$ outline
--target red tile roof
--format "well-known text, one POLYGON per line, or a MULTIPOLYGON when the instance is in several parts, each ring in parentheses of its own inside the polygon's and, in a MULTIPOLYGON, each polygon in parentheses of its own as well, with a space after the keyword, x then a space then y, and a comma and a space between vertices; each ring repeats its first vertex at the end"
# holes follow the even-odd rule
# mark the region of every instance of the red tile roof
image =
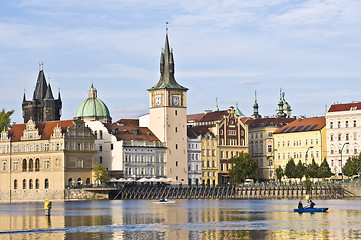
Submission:
POLYGON ((303 132, 308 131, 316 131, 322 129, 326 124, 326 118, 324 117, 315 117, 313 118, 307 118, 294 120, 294 121, 283 127, 274 132, 274 134, 285 133, 303 132))
POLYGON ((207 127, 193 126, 188 126, 187 129, 187 134, 188 138, 194 139, 198 137, 200 135, 204 136, 208 131, 209 133, 209 129, 207 127))
POLYGON ((190 122, 190 120, 194 120, 196 122, 209 122, 218 121, 222 119, 224 115, 225 115, 229 112, 226 110, 222 111, 217 111, 204 113, 196 114, 192 114, 187 116, 187 121, 190 122))
POLYGON ((353 108, 357 108, 353 110, 360 110, 361 108, 361 102, 352 102, 354 103, 338 104, 334 104, 330 107, 328 112, 332 112, 345 111, 350 111, 352 107, 353 108))
POLYGON ((193 121, 197 122, 204 117, 205 113, 202 113, 198 114, 193 114, 187 115, 187 122, 189 122, 193 120, 193 121))
POLYGON ((159 140, 154 134, 151 130, 146 127, 139 127, 139 121, 136 119, 122 119, 114 123, 104 123, 104 125, 108 130, 108 132, 115 136, 119 141, 122 140, 129 141, 133 140, 142 141, 148 141, 150 142, 155 141, 159 141, 159 140))
MULTIPOLYGON (((58 121, 40 122, 36 122, 35 124, 38 131, 38 133, 41 137, 40 140, 50 139, 50 137, 53 133, 53 129, 58 125, 62 128, 62 133, 65 133, 67 130, 67 128, 73 126, 74 122, 74 120, 61 120, 63 121, 58 121)), ((23 132, 26 128, 26 124, 15 124, 9 131, 9 136, 13 137, 12 138, 11 142, 20 141, 21 136, 23 136, 23 132)))
POLYGON ((249 129, 252 129, 264 127, 282 127, 294 121, 296 119, 294 118, 259 118, 253 119, 251 118, 247 120, 246 123, 249 127, 249 129))

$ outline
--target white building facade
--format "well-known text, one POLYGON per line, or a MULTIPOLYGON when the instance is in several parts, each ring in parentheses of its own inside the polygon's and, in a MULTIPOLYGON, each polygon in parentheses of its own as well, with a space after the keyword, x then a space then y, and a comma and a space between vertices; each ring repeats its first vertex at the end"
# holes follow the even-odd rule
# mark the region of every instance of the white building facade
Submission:
POLYGON ((95 137, 95 149, 97 150, 95 156, 95 162, 103 164, 113 177, 123 177, 127 178, 131 177, 136 179, 156 177, 155 178, 165 177, 165 168, 166 164, 165 155, 166 149, 164 143, 160 142, 152 132, 148 128, 142 127, 138 127, 138 120, 119 120, 118 122, 113 124, 103 123, 99 121, 95 121, 87 122, 87 124, 92 130, 95 137))
POLYGON ((188 127, 187 132, 188 155, 188 185, 196 185, 201 184, 201 143, 202 135, 201 133, 197 133, 193 131, 192 127, 188 127))
POLYGON ((361 145, 361 102, 352 102, 354 103, 339 104, 335 104, 331 105, 330 109, 326 114, 326 125, 327 147, 327 160, 330 167, 333 172, 338 175, 342 175, 342 168, 345 164, 348 158, 355 155, 359 154, 360 149, 361 145))

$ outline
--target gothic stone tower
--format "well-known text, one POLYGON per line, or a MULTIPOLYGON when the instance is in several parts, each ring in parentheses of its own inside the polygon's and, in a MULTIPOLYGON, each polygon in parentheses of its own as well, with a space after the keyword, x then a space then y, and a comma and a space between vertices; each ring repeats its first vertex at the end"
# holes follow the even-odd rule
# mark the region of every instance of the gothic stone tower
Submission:
POLYGON ((33 100, 27 101, 24 93, 23 101, 22 104, 24 123, 27 123, 31 118, 35 122, 40 122, 60 120, 62 104, 60 93, 60 91, 58 95, 58 99, 54 99, 51 88, 50 83, 48 85, 43 71, 42 68, 39 73, 35 89, 33 95, 33 100))
POLYGON ((173 178, 179 183, 187 184, 188 175, 187 164, 187 132, 186 93, 188 89, 177 83, 174 76, 174 64, 173 51, 170 50, 168 39, 168 34, 166 34, 165 47, 161 52, 160 67, 160 72, 161 74, 159 82, 153 87, 148 90, 150 94, 149 125, 150 129, 161 141, 166 143, 167 150, 166 153, 166 173, 167 177, 173 178))

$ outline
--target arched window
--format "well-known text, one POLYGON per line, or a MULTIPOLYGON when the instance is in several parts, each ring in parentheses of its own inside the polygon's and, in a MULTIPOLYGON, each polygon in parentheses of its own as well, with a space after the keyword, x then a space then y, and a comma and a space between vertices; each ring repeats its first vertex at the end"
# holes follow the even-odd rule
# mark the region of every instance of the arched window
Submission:
POLYGON ((33 171, 33 160, 31 159, 29 159, 29 171, 33 171))
POLYGON ((87 178, 86 181, 86 185, 90 185, 90 178, 87 178))
POLYGON ((23 189, 26 189, 26 180, 24 178, 23 183, 23 189))
POLYGON ((38 158, 35 160, 35 171, 39 171, 40 167, 40 162, 38 158))
POLYGON ((82 182, 82 179, 80 178, 78 178, 77 183, 78 186, 81 186, 82 182))
POLYGON ((18 187, 18 181, 16 180, 14 180, 14 189, 17 189, 18 187))
POLYGON ((73 185, 73 181, 72 178, 69 178, 68 181, 68 186, 72 186, 73 185))
POLYGON ((33 180, 31 178, 29 181, 29 189, 33 189, 33 180))
POLYGON ((27 171, 27 160, 25 159, 23 159, 22 164, 22 170, 23 172, 27 171))
POLYGON ((44 181, 44 188, 47 189, 49 188, 49 181, 50 180, 46 179, 44 181))
POLYGON ((35 188, 38 189, 39 189, 39 179, 36 179, 35 184, 35 188))

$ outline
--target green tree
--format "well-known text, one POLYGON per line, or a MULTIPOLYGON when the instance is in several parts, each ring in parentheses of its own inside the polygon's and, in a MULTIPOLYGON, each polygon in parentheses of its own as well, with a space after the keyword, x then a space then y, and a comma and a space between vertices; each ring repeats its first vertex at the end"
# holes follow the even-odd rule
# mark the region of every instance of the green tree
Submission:
POLYGON ((306 175, 307 177, 316 178, 319 176, 319 166, 315 161, 313 157, 311 164, 308 165, 306 169, 306 175))
POLYGON ((343 174, 350 177, 350 176, 357 175, 361 173, 361 154, 357 156, 353 156, 347 159, 346 163, 342 169, 343 174))
POLYGON ((284 173, 283 168, 279 165, 277 169, 275 170, 276 172, 277 179, 280 181, 284 175, 284 173))
POLYGON ((328 163, 325 157, 324 159, 320 166, 318 170, 318 177, 322 178, 322 179, 331 177, 332 175, 332 173, 328 163))
POLYGON ((305 173, 305 167, 302 163, 300 159, 298 163, 295 167, 294 170, 294 176, 295 178, 299 178, 300 180, 300 182, 305 173))
POLYGON ((289 159, 289 160, 286 165, 284 173, 288 178, 292 178, 296 177, 294 175, 295 163, 293 158, 289 159))
POLYGON ((242 152, 239 155, 230 159, 229 162, 233 164, 232 169, 229 170, 229 174, 233 182, 237 182, 238 183, 242 182, 246 179, 251 178, 249 179, 254 179, 258 178, 259 172, 259 170, 257 164, 253 161, 252 156, 251 154, 242 152))
POLYGON ((94 173, 95 181, 99 181, 100 183, 109 181, 111 179, 109 174, 107 173, 105 168, 103 164, 97 163, 95 163, 94 166, 94 173))
POLYGON ((11 118, 10 118, 11 116, 14 112, 14 110, 8 111, 6 113, 5 109, 1 109, 3 110, 0 113, 0 131, 4 131, 3 130, 8 128, 10 126, 11 118))

